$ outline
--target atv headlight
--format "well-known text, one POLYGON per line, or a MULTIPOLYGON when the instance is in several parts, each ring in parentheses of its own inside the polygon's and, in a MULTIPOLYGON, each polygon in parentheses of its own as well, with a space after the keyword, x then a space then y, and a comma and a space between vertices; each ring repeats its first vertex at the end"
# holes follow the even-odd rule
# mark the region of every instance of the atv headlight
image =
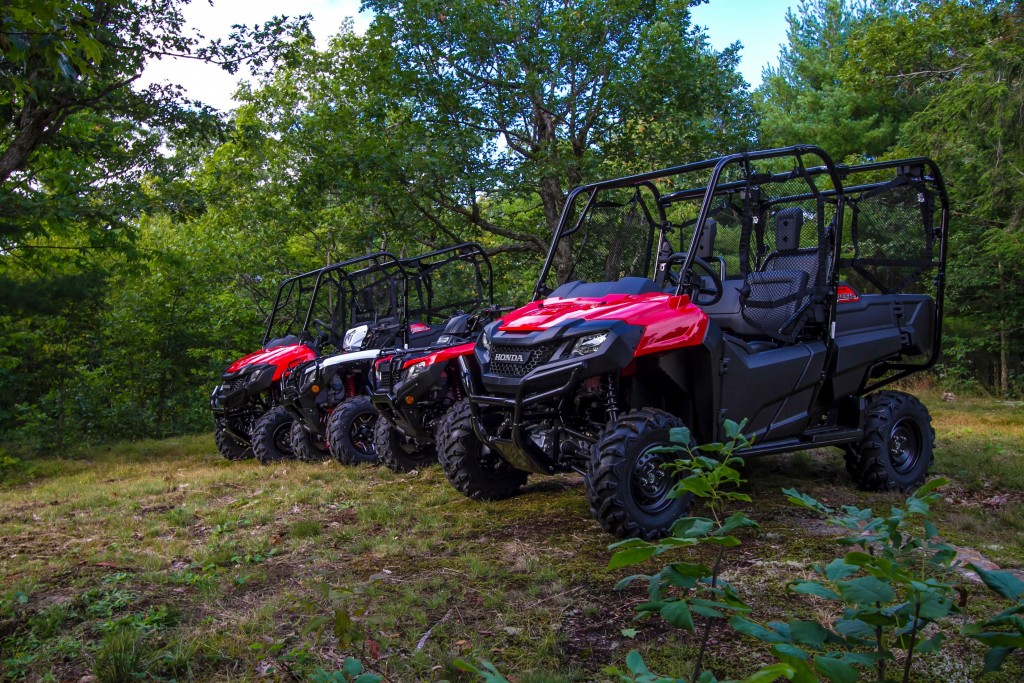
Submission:
POLYGON ((596 352, 608 337, 608 332, 593 334, 582 337, 577 340, 571 350, 570 357, 581 356, 587 355, 596 352))
POLYGON ((369 325, 361 325, 350 329, 344 335, 342 347, 344 351, 356 351, 362 346, 367 334, 369 325))
POLYGON ((245 385, 246 389, 260 385, 268 385, 272 381, 275 370, 275 366, 266 366, 260 367, 258 366, 251 371, 246 379, 245 385))
POLYGON ((427 367, 427 362, 418 362, 405 369, 403 373, 403 381, 408 381, 425 371, 427 367))
POLYGON ((491 340, 487 334, 482 334, 480 337, 480 346, 485 352, 489 354, 491 347, 491 340))

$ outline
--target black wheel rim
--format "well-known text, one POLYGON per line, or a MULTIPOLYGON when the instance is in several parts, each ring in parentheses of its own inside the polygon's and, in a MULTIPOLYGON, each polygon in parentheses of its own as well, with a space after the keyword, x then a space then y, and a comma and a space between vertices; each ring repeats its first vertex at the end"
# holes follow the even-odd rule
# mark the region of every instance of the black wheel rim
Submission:
POLYGON ((352 421, 349 432, 349 438, 352 445, 361 455, 373 455, 375 451, 373 443, 373 434, 376 421, 376 415, 368 412, 357 415, 352 421))
POLYGON ((889 444, 889 457, 893 469, 900 474, 904 474, 914 470, 920 460, 922 439, 920 430, 914 420, 907 418, 902 418, 895 423, 892 429, 889 444))
POLYGON ((631 493, 638 508, 646 514, 655 515, 662 512, 671 505, 674 499, 669 497, 674 485, 674 480, 661 466, 666 462, 662 453, 652 452, 655 446, 651 446, 642 452, 633 465, 630 482, 631 493))
POLYGON ((273 435, 273 440, 275 448, 281 453, 286 456, 290 456, 293 452, 291 438, 291 423, 286 423, 277 427, 273 435))

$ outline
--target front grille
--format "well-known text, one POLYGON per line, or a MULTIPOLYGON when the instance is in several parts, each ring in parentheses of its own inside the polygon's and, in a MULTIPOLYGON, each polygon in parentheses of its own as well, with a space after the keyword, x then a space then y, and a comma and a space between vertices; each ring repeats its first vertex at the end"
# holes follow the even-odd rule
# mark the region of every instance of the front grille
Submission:
POLYGON ((225 382, 226 393, 232 393, 240 389, 244 388, 249 378, 249 373, 243 372, 240 375, 225 382))
POLYGON ((502 353, 514 354, 529 353, 529 358, 524 363, 508 362, 492 360, 490 364, 490 373, 506 377, 522 377, 535 369, 551 360, 560 342, 556 341, 533 346, 517 346, 493 345, 489 355, 493 359, 502 353))
POLYGON ((378 384, 380 389, 390 390, 401 381, 402 367, 404 360, 401 356, 394 359, 382 362, 378 366, 380 377, 378 384))

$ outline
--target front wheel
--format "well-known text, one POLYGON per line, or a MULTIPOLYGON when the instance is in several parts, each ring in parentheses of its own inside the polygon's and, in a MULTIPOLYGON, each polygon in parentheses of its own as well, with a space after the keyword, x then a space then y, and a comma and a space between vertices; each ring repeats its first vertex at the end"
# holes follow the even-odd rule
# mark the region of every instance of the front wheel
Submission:
POLYGON ((251 445, 243 443, 235 438, 228 430, 225 421, 218 419, 215 426, 215 443, 222 456, 228 460, 235 461, 243 460, 252 458, 254 455, 251 445))
POLYGON ((254 453, 261 464, 268 464, 275 461, 294 458, 294 453, 291 441, 291 429, 294 417, 281 406, 277 406, 266 413, 257 421, 252 433, 252 445, 254 453))
POLYGON ((364 463, 375 463, 377 459, 374 448, 374 428, 379 418, 379 412, 372 404, 368 396, 359 396, 345 401, 338 405, 327 420, 327 440, 331 454, 342 464, 353 465, 364 463))
POLYGON ((330 458, 331 454, 324 439, 311 433, 300 420, 295 420, 291 427, 290 438, 295 458, 305 462, 321 462, 330 458))
POLYGON ((894 491, 909 492, 923 483, 933 462, 934 432, 927 408, 914 396, 899 391, 883 391, 871 396, 867 407, 864 436, 860 443, 846 448, 846 468, 860 489, 872 491, 894 491))
POLYGON ((685 426, 681 420, 664 411, 653 409, 642 409, 629 412, 601 432, 593 449, 587 475, 587 492, 591 513, 606 531, 618 537, 638 537, 650 540, 668 535, 675 520, 688 514, 693 504, 692 493, 676 497, 671 495, 677 480, 661 466, 676 459, 671 453, 657 452, 657 448, 671 444, 670 429, 685 426))
POLYGON ((450 483, 459 491, 468 497, 478 500, 498 500, 514 496, 527 481, 528 474, 511 466, 496 453, 492 452, 478 437, 472 425, 471 409, 468 400, 464 399, 455 404, 445 415, 437 429, 437 449, 438 459, 450 483))
POLYGON ((407 472, 419 469, 436 461, 436 453, 433 445, 418 443, 414 440, 406 436, 397 428, 384 419, 379 419, 375 427, 373 440, 375 451, 381 464, 396 472, 407 472))

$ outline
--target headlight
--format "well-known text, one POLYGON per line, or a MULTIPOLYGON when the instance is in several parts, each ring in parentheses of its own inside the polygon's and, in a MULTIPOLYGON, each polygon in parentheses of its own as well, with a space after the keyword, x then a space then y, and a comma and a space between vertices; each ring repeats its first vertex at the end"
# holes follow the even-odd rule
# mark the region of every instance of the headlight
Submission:
POLYGON ((361 347, 366 337, 369 325, 361 325, 350 329, 344 335, 342 347, 344 351, 356 351, 361 347))
POLYGON ((404 370, 403 377, 404 381, 410 380, 427 369, 427 362, 419 362, 410 366, 404 370))
POLYGON ((245 385, 247 389, 254 386, 264 384, 268 384, 272 381, 275 370, 274 366, 257 367, 257 368, 251 371, 246 380, 245 385))
POLYGON ((608 337, 608 332, 602 332, 585 336, 578 339, 575 343, 569 357, 582 356, 596 352, 608 337))
POLYGON ((480 336, 480 344, 482 349, 489 354, 491 346, 491 341, 488 335, 485 333, 480 336))

